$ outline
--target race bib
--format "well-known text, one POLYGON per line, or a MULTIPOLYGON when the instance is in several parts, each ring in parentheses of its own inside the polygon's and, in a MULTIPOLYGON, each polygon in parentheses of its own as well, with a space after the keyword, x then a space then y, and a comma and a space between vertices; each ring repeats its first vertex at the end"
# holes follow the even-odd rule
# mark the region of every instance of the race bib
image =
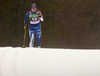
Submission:
POLYGON ((32 18, 31 22, 32 21, 34 22, 38 21, 38 18, 32 18))
POLYGON ((31 14, 30 13, 29 18, 35 18, 39 17, 39 14, 31 14))

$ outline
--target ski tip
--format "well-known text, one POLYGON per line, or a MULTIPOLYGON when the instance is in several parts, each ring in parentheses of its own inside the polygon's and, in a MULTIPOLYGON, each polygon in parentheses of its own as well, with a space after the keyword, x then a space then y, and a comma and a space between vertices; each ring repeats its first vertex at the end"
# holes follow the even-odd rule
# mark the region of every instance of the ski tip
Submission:
POLYGON ((23 48, 25 48, 25 45, 23 45, 23 48))

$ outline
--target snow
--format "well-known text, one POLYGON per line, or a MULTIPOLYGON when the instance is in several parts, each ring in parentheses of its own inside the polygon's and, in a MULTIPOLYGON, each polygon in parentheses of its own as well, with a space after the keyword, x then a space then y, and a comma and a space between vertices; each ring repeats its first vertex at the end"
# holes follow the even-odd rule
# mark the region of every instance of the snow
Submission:
POLYGON ((23 48, 19 47, 15 48, 9 47, 1 47, 0 50, 0 76, 100 76, 100 51, 98 50, 88 50, 72 49, 61 49, 39 48, 23 48))

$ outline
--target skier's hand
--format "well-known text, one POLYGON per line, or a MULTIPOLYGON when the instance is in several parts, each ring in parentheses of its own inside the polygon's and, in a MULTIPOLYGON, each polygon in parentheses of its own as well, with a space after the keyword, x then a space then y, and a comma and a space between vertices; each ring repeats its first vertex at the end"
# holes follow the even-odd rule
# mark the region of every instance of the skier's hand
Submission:
POLYGON ((24 30, 28 29, 27 28, 27 25, 24 25, 24 30))
POLYGON ((38 17, 38 20, 41 20, 41 17, 38 17))
POLYGON ((41 20, 41 14, 39 12, 38 16, 38 20, 41 20))
POLYGON ((41 17, 41 14, 39 12, 38 17, 41 17))

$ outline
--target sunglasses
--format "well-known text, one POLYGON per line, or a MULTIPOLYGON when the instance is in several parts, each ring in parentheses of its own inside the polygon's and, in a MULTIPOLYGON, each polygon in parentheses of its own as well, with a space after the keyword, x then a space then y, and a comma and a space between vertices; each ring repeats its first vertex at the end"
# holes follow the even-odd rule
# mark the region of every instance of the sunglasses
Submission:
POLYGON ((34 9, 36 9, 36 7, 31 8, 34 9))

